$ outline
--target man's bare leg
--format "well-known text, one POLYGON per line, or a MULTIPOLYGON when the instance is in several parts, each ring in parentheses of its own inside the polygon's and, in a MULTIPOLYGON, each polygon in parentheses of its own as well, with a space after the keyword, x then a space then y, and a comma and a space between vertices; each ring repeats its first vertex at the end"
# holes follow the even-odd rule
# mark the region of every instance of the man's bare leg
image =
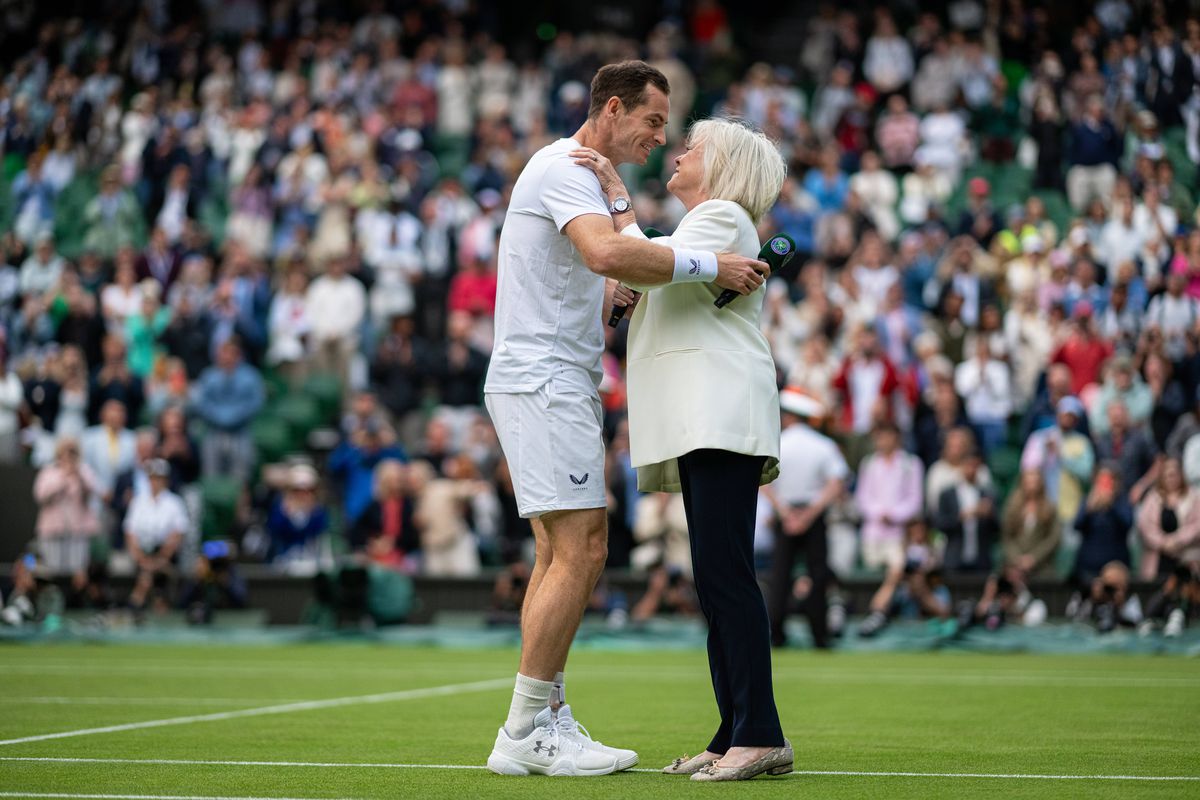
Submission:
POLYGON ((607 512, 603 508, 554 512, 534 521, 536 560, 522 609, 522 651, 519 671, 505 727, 511 737, 521 738, 532 728, 534 716, 549 704, 556 710, 562 702, 561 682, 568 652, 594 587, 604 567, 607 554, 607 512))
POLYGON ((522 629, 525 615, 544 578, 546 571, 553 560, 553 551, 545 527, 540 518, 530 519, 535 541, 535 558, 522 604, 521 615, 522 629))
POLYGON ((551 553, 543 561, 548 562, 539 577, 536 565, 523 608, 522 619, 522 649, 520 665, 521 674, 540 680, 552 681, 565 665, 570 647, 596 583, 602 573, 607 555, 607 513, 605 508, 553 512, 539 518, 551 553))

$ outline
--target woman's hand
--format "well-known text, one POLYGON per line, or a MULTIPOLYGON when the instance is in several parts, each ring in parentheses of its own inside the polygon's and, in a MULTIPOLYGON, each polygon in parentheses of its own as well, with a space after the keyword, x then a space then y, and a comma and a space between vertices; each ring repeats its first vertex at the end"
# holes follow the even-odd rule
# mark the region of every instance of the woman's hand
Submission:
POLYGON ((618 307, 625 307, 632 308, 636 306, 641 297, 641 293, 637 292, 632 289, 617 282, 613 290, 612 305, 618 307))
POLYGON ((611 199, 616 196, 628 196, 624 184, 615 167, 608 158, 591 148, 581 147, 568 153, 574 159, 576 164, 589 168, 597 175, 603 192, 611 199))

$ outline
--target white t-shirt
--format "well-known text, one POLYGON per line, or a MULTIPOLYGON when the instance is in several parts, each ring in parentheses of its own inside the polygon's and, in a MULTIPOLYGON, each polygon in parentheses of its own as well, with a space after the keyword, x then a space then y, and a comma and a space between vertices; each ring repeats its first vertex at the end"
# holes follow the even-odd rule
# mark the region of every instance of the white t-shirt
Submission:
POLYGON ((185 505, 179 496, 169 491, 164 490, 156 497, 150 492, 135 494, 126 516, 125 525, 126 532, 136 538, 143 551, 153 550, 163 545, 172 533, 186 534, 189 526, 189 521, 185 505))
POLYGON ((780 475, 774 484, 779 500, 789 504, 807 504, 816 501, 828 482, 833 479, 846 480, 851 475, 848 466, 838 447, 833 441, 804 424, 794 424, 783 430, 780 439, 780 475))
POLYGON ((594 395, 598 389, 602 375, 603 332, 601 318, 605 279, 588 269, 568 237, 561 231, 570 220, 585 214, 596 214, 608 219, 610 213, 595 175, 589 169, 574 164, 567 154, 581 145, 566 137, 544 147, 532 157, 515 183, 499 242, 497 302, 495 316, 495 343, 485 386, 487 393, 515 393, 534 392, 553 378, 559 387, 594 395))

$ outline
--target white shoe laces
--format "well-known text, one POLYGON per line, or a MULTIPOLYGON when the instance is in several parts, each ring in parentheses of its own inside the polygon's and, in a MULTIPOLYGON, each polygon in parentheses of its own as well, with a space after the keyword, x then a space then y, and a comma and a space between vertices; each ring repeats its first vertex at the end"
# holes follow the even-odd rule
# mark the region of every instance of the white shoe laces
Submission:
POLYGON ((563 716, 556 714, 553 725, 556 730, 569 738, 574 739, 580 738, 592 742, 596 742, 590 735, 586 728, 572 716, 563 716))
MULTIPOLYGON (((569 745, 570 749, 581 752, 584 748, 571 734, 573 732, 563 725, 561 720, 557 720, 544 729, 550 732, 551 738, 549 743, 551 747, 555 748, 555 752, 561 752, 565 749, 563 745, 569 745)), ((549 749, 543 742, 540 749, 549 749)))

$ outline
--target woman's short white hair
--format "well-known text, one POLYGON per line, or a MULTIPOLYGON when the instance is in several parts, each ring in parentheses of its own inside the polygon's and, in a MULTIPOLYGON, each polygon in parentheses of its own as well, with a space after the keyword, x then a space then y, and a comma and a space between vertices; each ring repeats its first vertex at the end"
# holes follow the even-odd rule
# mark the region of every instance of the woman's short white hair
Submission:
POLYGON ((756 225, 775 203, 787 174, 786 164, 777 147, 768 137, 741 119, 719 117, 698 121, 690 128, 687 139, 688 145, 694 147, 703 143, 704 178, 703 187, 711 199, 720 199, 734 202, 744 207, 756 225))

